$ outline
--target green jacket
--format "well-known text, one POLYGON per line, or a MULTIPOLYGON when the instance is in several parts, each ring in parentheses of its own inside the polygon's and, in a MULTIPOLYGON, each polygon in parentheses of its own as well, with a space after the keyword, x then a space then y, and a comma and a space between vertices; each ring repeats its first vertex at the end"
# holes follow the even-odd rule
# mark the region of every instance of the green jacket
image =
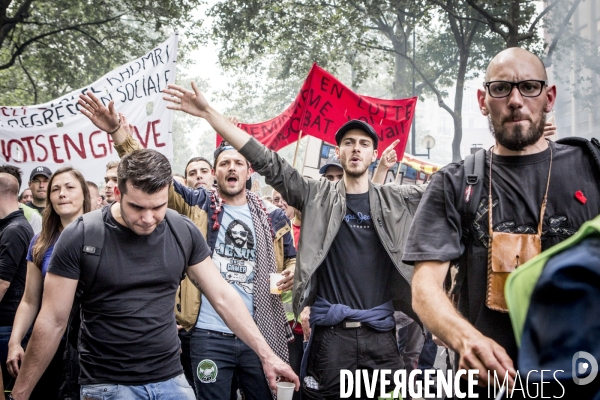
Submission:
POLYGON ((600 233, 600 215, 594 219, 583 224, 580 228, 577 233, 560 243, 546 250, 521 266, 511 273, 508 278, 505 285, 505 296, 514 333, 517 344, 520 347, 532 295, 536 284, 542 273, 547 262, 554 256, 574 246, 582 241, 589 236, 600 233))
MULTIPOLYGON (((305 178, 276 153, 271 151, 253 138, 239 151, 251 162, 254 170, 265 177, 267 183, 274 187, 286 200, 289 205, 302 211, 303 237, 299 244, 293 290, 293 309, 296 316, 306 306, 313 305, 316 293, 316 278, 314 274, 328 253, 329 249, 339 230, 346 211, 344 179, 335 183, 325 180, 315 180, 305 178)), ((369 191, 370 209, 376 232, 398 271, 394 278, 392 297, 395 309, 401 311, 418 320, 411 306, 411 290, 410 285, 414 267, 402 263, 403 250, 414 214, 426 186, 414 185, 381 185, 369 183, 369 191)))

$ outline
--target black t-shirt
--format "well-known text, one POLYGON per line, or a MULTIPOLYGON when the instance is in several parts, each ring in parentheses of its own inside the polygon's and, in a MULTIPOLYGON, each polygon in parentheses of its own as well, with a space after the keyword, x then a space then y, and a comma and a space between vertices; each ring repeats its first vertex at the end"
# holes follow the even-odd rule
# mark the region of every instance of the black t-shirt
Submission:
POLYGON ((318 281, 317 294, 332 304, 343 304, 355 309, 369 309, 387 302, 391 298, 389 286, 391 275, 395 270, 393 263, 376 233, 370 213, 368 192, 363 194, 346 194, 346 214, 339 231, 333 242, 327 255, 316 272, 318 281))
MULTIPOLYGON (((84 292, 82 303, 83 314, 79 342, 80 363, 81 369, 80 384, 109 383, 135 385, 167 380, 182 372, 179 356, 179 345, 174 312, 175 294, 186 267, 186 262, 173 234, 164 219, 150 235, 142 236, 119 224, 112 215, 108 206, 102 209, 105 226, 105 239, 102 257, 92 286, 84 292)), ((81 250, 83 245, 83 222, 80 218, 65 229, 56 243, 48 272, 71 279, 79 279, 81 250)), ((210 256, 210 251, 200 232, 189 219, 185 219, 194 240, 189 265, 197 264, 210 256)))
POLYGON ((14 321, 15 314, 24 292, 27 266, 26 256, 29 244, 33 236, 33 230, 24 215, 23 211, 19 209, 0 220, 0 279, 6 281, 11 282, 0 303, 0 326, 12 326, 14 321))
MULTIPOLYGON (((583 223, 596 217, 600 212, 600 183, 595 175, 595 166, 580 147, 562 145, 551 142, 553 158, 548 198, 542 229, 542 250, 546 249, 573 235, 583 223), (577 191, 582 191, 587 200, 584 204, 574 196, 577 191)), ((460 240, 465 227, 461 226, 461 219, 457 206, 463 195, 464 169, 462 163, 451 164, 435 174, 420 204, 411 227, 403 258, 404 262, 412 264, 416 261, 436 260, 445 262, 455 260, 465 251, 465 244, 460 240)), ((541 205, 546 186, 550 159, 550 148, 540 153, 524 156, 505 156, 493 155, 493 181, 492 192, 493 214, 493 230, 499 232, 535 234, 539 223, 541 205)), ((505 348, 512 359, 516 362, 517 349, 508 314, 490 310, 485 304, 487 275, 488 219, 489 156, 488 150, 481 198, 470 200, 478 202, 477 214, 471 228, 475 237, 472 241, 472 245, 484 250, 478 254, 484 254, 467 264, 466 290, 461 297, 461 310, 472 324, 485 335, 492 338, 505 348)))
POLYGON ((39 207, 35 205, 30 201, 31 202, 26 203, 25 205, 31 208, 37 210, 42 216, 45 209, 45 207, 39 207))

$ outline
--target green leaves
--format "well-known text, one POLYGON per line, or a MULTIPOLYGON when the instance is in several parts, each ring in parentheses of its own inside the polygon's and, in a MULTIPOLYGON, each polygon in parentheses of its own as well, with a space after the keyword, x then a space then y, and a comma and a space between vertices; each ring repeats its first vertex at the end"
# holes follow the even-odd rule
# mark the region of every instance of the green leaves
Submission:
MULTIPOLYGON (((43 103, 90 83, 114 68, 140 55, 165 39, 175 31, 188 26, 198 26, 202 23, 191 16, 202 0, 163 1, 139 0, 112 1, 108 0, 15 0, 0 4, 0 14, 8 17, 0 19, 0 105, 26 105, 43 103)), ((180 43, 180 54, 185 55, 187 48, 195 46, 200 39, 197 30, 190 30, 186 43, 180 43)))

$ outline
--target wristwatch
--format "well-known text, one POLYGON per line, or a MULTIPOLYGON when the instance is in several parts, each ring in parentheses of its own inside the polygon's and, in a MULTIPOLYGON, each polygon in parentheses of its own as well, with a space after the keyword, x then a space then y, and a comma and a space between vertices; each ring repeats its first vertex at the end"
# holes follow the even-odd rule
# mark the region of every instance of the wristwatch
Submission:
POLYGON ((11 393, 8 393, 5 398, 7 399, 5 400, 14 400, 14 399, 11 393))

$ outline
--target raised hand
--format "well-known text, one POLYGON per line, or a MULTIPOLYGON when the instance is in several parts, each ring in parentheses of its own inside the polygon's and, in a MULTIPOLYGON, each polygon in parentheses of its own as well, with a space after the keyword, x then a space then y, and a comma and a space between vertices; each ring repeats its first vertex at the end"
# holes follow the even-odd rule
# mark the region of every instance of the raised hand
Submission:
POLYGON ((81 107, 80 112, 87 117, 88 117, 93 124, 100 129, 108 133, 114 133, 120 128, 121 124, 119 116, 114 107, 114 101, 111 100, 107 107, 103 105, 103 103, 89 91, 85 94, 81 94, 79 97, 78 103, 81 107))
POLYGON ((545 137, 549 137, 554 135, 557 133, 557 129, 556 125, 552 122, 546 122, 544 128, 544 135, 545 137))
POLYGON ((130 124, 125 117, 126 116, 120 113, 118 114, 121 122, 121 126, 129 136, 133 136, 134 130, 134 125, 130 124))
POLYGON ((164 96, 163 99, 171 103, 166 107, 169 109, 183 111, 191 115, 206 118, 209 107, 208 103, 193 81, 191 84, 193 90, 189 90, 179 85, 169 84, 167 88, 162 91, 170 96, 164 96))
POLYGON ((380 159, 380 163, 382 163, 384 167, 388 169, 392 167, 398 160, 397 159, 397 155, 395 149, 395 147, 400 143, 399 139, 395 141, 384 150, 382 154, 380 159))
POLYGON ((237 117, 235 116, 230 116, 232 117, 228 117, 228 120, 233 123, 236 127, 239 127, 240 125, 240 123, 237 117))

